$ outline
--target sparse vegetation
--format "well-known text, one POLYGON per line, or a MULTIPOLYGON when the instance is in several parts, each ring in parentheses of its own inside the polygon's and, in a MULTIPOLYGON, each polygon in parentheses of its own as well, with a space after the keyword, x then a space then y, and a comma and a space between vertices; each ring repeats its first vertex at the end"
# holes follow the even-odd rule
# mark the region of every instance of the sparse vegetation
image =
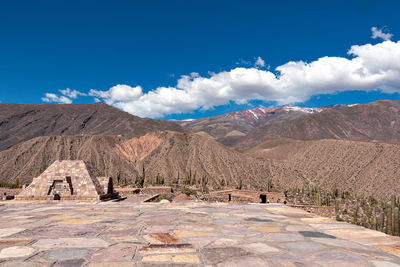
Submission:
POLYGON ((120 180, 121 176, 120 175, 120 171, 117 171, 116 177, 117 181, 117 184, 120 185, 120 180))
POLYGON ((320 188, 309 184, 308 187, 300 189, 296 188, 286 191, 287 200, 291 203, 304 205, 327 206, 331 206, 331 203, 334 203, 335 216, 337 221, 343 221, 359 225, 386 233, 390 235, 400 236, 400 198, 393 194, 388 202, 381 201, 379 202, 373 196, 365 197, 363 193, 359 196, 353 196, 349 191, 334 189, 329 192, 325 192, 320 188))
POLYGON ((209 191, 207 186, 208 182, 208 178, 206 176, 202 176, 201 181, 201 189, 202 193, 208 193, 209 191))
POLYGON ((16 182, 16 183, 0 182, 0 187, 13 189, 17 188, 21 188, 21 186, 19 184, 19 180, 17 177, 16 182))
POLYGON ((238 183, 236 189, 237 189, 241 190, 243 185, 242 182, 242 180, 240 176, 238 179, 238 183))
POLYGON ((197 192, 194 190, 186 187, 182 187, 181 192, 184 194, 189 195, 187 196, 193 195, 197 195, 197 192))
POLYGON ((156 185, 164 185, 164 178, 165 177, 161 176, 158 172, 157 175, 153 181, 153 183, 151 184, 156 185))
POLYGON ((145 181, 146 176, 145 171, 145 167, 143 163, 142 171, 142 175, 138 175, 136 178, 136 179, 135 183, 138 188, 143 188, 145 181))
POLYGON ((146 202, 159 202, 164 199, 165 199, 171 202, 172 200, 173 199, 169 196, 162 194, 161 194, 157 196, 156 197, 149 200, 146 202))

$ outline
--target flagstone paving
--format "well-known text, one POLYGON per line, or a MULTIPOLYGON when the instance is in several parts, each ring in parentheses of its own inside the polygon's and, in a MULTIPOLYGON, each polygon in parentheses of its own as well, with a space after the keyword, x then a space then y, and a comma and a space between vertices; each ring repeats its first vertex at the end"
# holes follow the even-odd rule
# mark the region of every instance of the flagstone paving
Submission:
POLYGON ((189 202, 165 203, 141 203, 133 198, 118 202, 85 203, 81 202, 23 202, 9 201, 0 203, 0 266, 78 266, 101 267, 125 266, 134 267, 187 266, 231 267, 240 266, 248 267, 267 266, 366 266, 389 267, 400 266, 400 237, 394 237, 353 225, 318 216, 280 204, 254 204, 242 205, 236 204, 189 202))

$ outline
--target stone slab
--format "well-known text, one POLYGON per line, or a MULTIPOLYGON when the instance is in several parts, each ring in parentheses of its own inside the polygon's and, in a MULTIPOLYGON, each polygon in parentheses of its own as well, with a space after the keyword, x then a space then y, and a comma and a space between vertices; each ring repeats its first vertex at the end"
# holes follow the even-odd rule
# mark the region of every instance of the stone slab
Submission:
POLYGON ((61 238, 57 239, 42 239, 33 244, 33 247, 37 248, 41 250, 46 250, 54 248, 62 248, 62 247, 66 248, 70 247, 81 248, 97 248, 106 247, 110 245, 109 243, 99 238, 61 238))
POLYGON ((11 258, 25 257, 33 255, 35 251, 34 249, 30 247, 18 246, 13 246, 15 247, 11 247, 3 248, 0 252, 0 259, 11 258))
POLYGON ((183 254, 173 255, 166 254, 162 255, 148 255, 144 257, 143 257, 142 261, 145 262, 160 262, 165 263, 169 262, 174 263, 183 263, 198 264, 200 261, 198 256, 197 255, 189 254, 183 254))
POLYGON ((98 251, 91 255, 90 260, 96 262, 103 262, 128 261, 132 261, 133 258, 135 254, 136 246, 132 244, 122 243, 120 243, 98 251))
POLYGON ((3 228, 1 229, 0 227, 0 238, 5 237, 7 237, 15 234, 25 230, 24 228, 14 227, 16 228, 3 228))

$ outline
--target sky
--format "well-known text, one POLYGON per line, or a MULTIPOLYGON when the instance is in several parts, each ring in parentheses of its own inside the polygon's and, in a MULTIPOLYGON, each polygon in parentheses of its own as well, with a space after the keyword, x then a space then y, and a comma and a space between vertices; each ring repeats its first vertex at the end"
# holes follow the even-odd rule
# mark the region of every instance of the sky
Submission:
POLYGON ((359 0, 355 1, 272 1, 196 0, 97 1, 81 0, 22 1, 3 0, 0 9, 0 101, 4 103, 42 104, 47 103, 91 103, 102 101, 135 115, 152 118, 179 119, 208 117, 243 109, 291 104, 314 107, 335 104, 366 103, 382 99, 400 100, 400 22, 398 18, 400 2, 359 0))

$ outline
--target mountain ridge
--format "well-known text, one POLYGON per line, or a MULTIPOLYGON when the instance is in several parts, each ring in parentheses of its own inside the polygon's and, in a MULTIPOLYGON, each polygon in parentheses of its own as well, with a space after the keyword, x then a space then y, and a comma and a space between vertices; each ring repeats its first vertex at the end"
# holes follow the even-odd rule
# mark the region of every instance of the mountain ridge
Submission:
POLYGON ((327 109, 317 113, 305 116, 288 121, 262 126, 235 140, 230 146, 236 149, 243 150, 252 147, 267 140, 286 138, 300 140, 338 139, 342 140, 365 141, 400 142, 400 101, 382 100, 361 105, 343 106, 327 109))
POLYGON ((0 151, 11 147, 14 145, 38 136, 59 135, 98 134, 112 135, 113 134, 129 134, 135 136, 140 136, 152 131, 161 130, 165 130, 184 131, 182 127, 174 123, 161 120, 156 120, 138 117, 122 111, 116 108, 100 102, 91 104, 24 104, 0 103, 0 151))

